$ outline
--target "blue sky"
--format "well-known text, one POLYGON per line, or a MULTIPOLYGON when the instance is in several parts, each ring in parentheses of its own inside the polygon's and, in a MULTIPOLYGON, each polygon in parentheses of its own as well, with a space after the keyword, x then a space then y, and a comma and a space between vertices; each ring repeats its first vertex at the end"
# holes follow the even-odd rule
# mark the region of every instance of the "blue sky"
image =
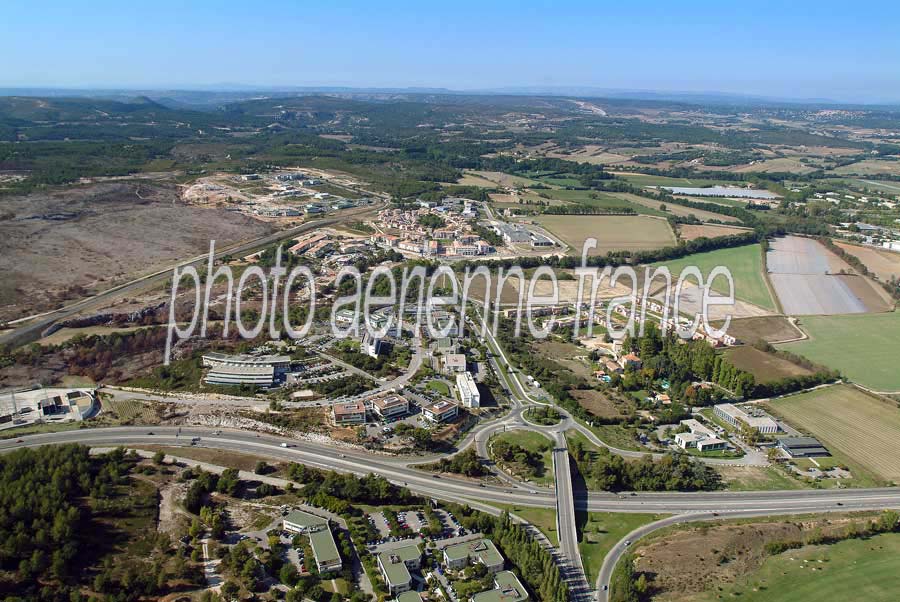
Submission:
POLYGON ((123 87, 178 88, 225 83, 286 86, 329 85, 398 87, 419 86, 471 89, 516 86, 569 86, 672 91, 722 91, 784 97, 816 97, 865 101, 900 100, 900 2, 894 1, 699 2, 658 1, 648 2, 490 2, 297 2, 159 1, 140 3, 94 1, 82 2, 6 0, 0 20, 0 86, 123 87))

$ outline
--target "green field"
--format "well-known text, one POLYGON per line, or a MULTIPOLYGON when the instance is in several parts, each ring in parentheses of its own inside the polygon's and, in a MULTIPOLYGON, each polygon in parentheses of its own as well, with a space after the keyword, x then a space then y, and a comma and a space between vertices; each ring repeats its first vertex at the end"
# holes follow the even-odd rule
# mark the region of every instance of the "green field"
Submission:
POLYGON ((803 355, 816 362, 839 370, 847 377, 867 387, 884 392, 900 391, 900 372, 897 361, 900 356, 900 313, 892 313, 833 316, 810 316, 801 318, 801 327, 811 336, 808 340, 777 346, 790 351, 803 355))
POLYGON ((761 567, 732 584, 723 584, 714 591, 709 591, 694 599, 706 602, 727 599, 739 599, 745 602, 813 602, 844 601, 887 602, 897 600, 900 589, 900 534, 890 533, 864 539, 854 539, 823 546, 806 546, 767 558, 761 567))
POLYGON ((830 451, 836 461, 848 465, 853 475, 853 484, 863 486, 878 484, 878 480, 900 482, 900 414, 895 403, 875 397, 849 385, 840 385, 820 389, 771 401, 766 404, 773 412, 800 430, 808 432, 819 439, 830 451))
MULTIPOLYGON (((776 308, 763 274, 763 261, 761 248, 757 243, 747 246, 728 248, 692 255, 676 260, 666 261, 654 265, 665 265, 671 271, 674 281, 685 267, 697 266, 705 278, 716 266, 723 266, 729 269, 734 280, 735 298, 774 311, 776 308)), ((722 293, 727 293, 727 282, 722 278, 717 278, 713 290, 722 293)))
POLYGON ((619 172, 617 175, 637 186, 662 186, 685 187, 704 187, 718 185, 732 185, 735 183, 723 180, 716 180, 696 178, 678 178, 635 173, 619 172))
POLYGON ((589 237, 597 238, 597 247, 591 251, 591 255, 604 255, 611 251, 636 251, 657 249, 675 245, 676 241, 671 228, 667 221, 646 216, 598 215, 544 215, 536 216, 536 221, 571 247, 569 252, 580 256, 584 241, 589 237))
POLYGON ((540 508, 506 504, 491 503, 491 505, 498 508, 503 509, 527 521, 543 533, 550 541, 554 546, 558 546, 559 542, 556 524, 556 511, 552 508, 540 508))
POLYGON ((666 217, 665 213, 651 207, 643 205, 606 193, 589 190, 571 190, 561 189, 540 191, 553 198, 563 201, 591 206, 607 210, 631 209, 640 214, 666 217))
POLYGON ((450 389, 446 382, 436 380, 428 381, 427 388, 436 392, 441 395, 449 397, 450 395, 450 389))
POLYGON ((579 513, 577 517, 579 538, 579 549, 589 584, 595 583, 605 557, 615 544, 630 532, 639 527, 663 518, 668 515, 637 514, 598 512, 579 513))

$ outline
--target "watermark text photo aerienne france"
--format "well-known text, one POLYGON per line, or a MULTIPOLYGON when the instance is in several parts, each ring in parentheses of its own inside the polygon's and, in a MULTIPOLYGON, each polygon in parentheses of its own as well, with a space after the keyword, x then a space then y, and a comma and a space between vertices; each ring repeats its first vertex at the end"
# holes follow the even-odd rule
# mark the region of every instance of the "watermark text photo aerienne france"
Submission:
MULTIPOLYGON (((486 266, 468 267, 461 274, 444 263, 428 274, 424 266, 404 266, 399 283, 392 268, 378 265, 365 280, 357 267, 344 265, 335 277, 335 286, 348 279, 354 282, 355 293, 336 298, 330 314, 330 333, 338 339, 365 334, 382 338, 408 316, 416 330, 424 327, 429 337, 444 337, 455 328, 464 333, 467 312, 474 309, 478 318, 471 323, 482 337, 487 330, 496 335, 499 324, 500 293, 509 278, 518 280, 514 336, 520 336, 524 324, 534 339, 546 339, 553 330, 553 315, 540 325, 533 320, 539 309, 560 304, 559 282, 552 267, 540 265, 528 279, 522 266, 500 268, 495 276, 486 266), (373 309, 399 305, 397 316, 390 314, 384 324, 376 325, 371 318, 373 309), (460 319, 439 324, 434 315, 439 308, 456 308, 460 319), (386 280, 389 295, 374 295, 374 284, 386 280), (481 279, 485 293, 480 299, 472 294, 472 284, 481 279), (537 288, 541 280, 549 283, 551 291, 538 294, 537 288), (351 310, 351 320, 336 319, 340 310, 351 310), (417 294, 409 301, 409 287, 415 283, 417 294)), ((721 327, 713 328, 710 307, 735 305, 735 281, 728 266, 716 266, 705 275, 698 266, 686 266, 675 281, 667 266, 635 268, 629 265, 597 267, 587 265, 588 253, 597 246, 597 239, 589 236, 583 244, 581 265, 574 269, 578 282, 575 316, 573 338, 592 334, 596 323, 615 340, 643 334, 650 310, 656 315, 663 330, 673 330, 681 339, 690 340, 700 333, 716 341, 726 336, 732 316, 725 313, 721 327), (701 308, 691 319, 682 318, 682 292, 687 282, 703 290, 701 308), (598 300, 599 291, 624 286, 630 293, 610 299, 603 311, 598 300), (713 282, 719 279, 726 283, 725 293, 711 294, 713 282), (651 296, 651 287, 655 282, 663 285, 664 294, 651 296), (627 319, 623 322, 612 319, 614 312, 627 319)), ((174 344, 192 337, 206 337, 213 285, 219 281, 227 283, 221 336, 227 337, 233 323, 240 337, 251 340, 265 333, 272 339, 301 339, 308 335, 315 319, 316 283, 313 272, 306 265, 294 266, 289 271, 281 265, 282 247, 276 251, 275 264, 267 272, 260 266, 248 266, 237 279, 228 265, 215 266, 215 241, 211 241, 205 275, 193 265, 173 267, 164 363, 168 366, 174 344), (180 291, 194 289, 194 301, 190 319, 185 325, 177 322, 175 307, 180 291), (257 321, 247 325, 242 317, 241 304, 252 290, 262 301, 257 321), (292 324, 289 315, 293 296, 298 289, 304 291, 303 300, 309 308, 304 324, 292 324)))

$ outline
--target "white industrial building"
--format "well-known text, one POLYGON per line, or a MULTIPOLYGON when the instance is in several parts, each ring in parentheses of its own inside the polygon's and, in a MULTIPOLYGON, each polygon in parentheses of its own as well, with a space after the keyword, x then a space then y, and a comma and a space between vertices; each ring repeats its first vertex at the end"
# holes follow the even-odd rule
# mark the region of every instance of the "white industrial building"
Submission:
POLYGON ((695 448, 701 452, 725 449, 727 445, 726 441, 719 439, 713 431, 694 419, 687 419, 680 422, 681 425, 685 426, 690 430, 686 432, 675 434, 675 441, 682 449, 695 448))
POLYGON ((212 352, 202 355, 202 366, 210 368, 204 380, 207 384, 218 385, 251 385, 269 388, 275 385, 276 379, 290 369, 290 357, 285 355, 261 355, 257 356, 244 354, 232 355, 212 352))
POLYGON ((767 434, 777 433, 780 430, 777 422, 769 416, 759 416, 753 415, 734 405, 726 403, 714 406, 714 413, 717 417, 738 428, 741 428, 741 423, 746 424, 760 433, 767 434))

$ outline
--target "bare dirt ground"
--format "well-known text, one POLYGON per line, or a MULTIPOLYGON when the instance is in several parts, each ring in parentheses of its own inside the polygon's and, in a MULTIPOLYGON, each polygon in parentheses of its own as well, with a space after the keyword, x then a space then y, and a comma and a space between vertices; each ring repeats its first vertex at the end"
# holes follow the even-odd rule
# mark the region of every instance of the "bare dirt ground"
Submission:
MULTIPOLYGON (((729 326, 728 333, 749 344, 762 340, 769 343, 773 343, 802 337, 803 333, 786 318, 781 316, 769 316, 738 319, 732 320, 729 326)), ((718 322, 713 324, 717 328, 721 327, 722 323, 718 322)))
POLYGON ((892 277, 900 277, 900 253, 852 244, 843 242, 835 241, 836 245, 861 260, 868 270, 876 275, 879 280, 887 281, 892 277))
MULTIPOLYGON (((709 305, 708 314, 711 321, 724 320, 729 314, 734 319, 760 317, 773 315, 771 311, 741 300, 735 300, 734 305, 709 305)), ((694 315, 703 312, 703 295, 705 289, 697 286, 693 282, 686 281, 681 291, 679 312, 688 315, 694 315)), ((670 300, 670 309, 674 311, 675 286, 673 284, 670 300)), ((664 301, 664 294, 661 292, 653 296, 654 300, 664 301)), ((710 297, 721 296, 717 293, 710 293, 710 297)))
POLYGON ((793 315, 823 315, 888 311, 892 305, 890 299, 869 279, 856 273, 849 264, 815 240, 797 236, 787 236, 771 242, 766 261, 770 280, 777 293, 785 313, 793 315))
POLYGON ((179 523, 188 520, 188 516, 185 510, 183 510, 179 504, 179 500, 183 499, 189 486, 185 483, 181 483, 172 481, 167 483, 160 487, 159 518, 157 528, 158 532, 164 532, 172 534, 180 533, 182 529, 179 523))
POLYGON ((654 600, 662 601, 690 599, 690 595, 704 591, 723 583, 732 583, 738 578, 759 567, 766 558, 765 545, 770 542, 799 540, 820 528, 822 535, 842 534, 853 519, 841 517, 825 519, 690 527, 654 538, 636 548, 635 552, 638 557, 636 568, 653 576, 654 600))
POLYGON ((618 418, 625 415, 620 407, 611 399, 599 391, 593 390, 573 390, 572 395, 577 400, 580 405, 593 414, 602 418, 618 418))
POLYGON ((0 272, 5 276, 0 282, 0 320, 11 319, 54 308, 64 302, 165 267, 178 260, 203 253, 214 238, 219 246, 261 236, 272 231, 272 226, 222 209, 193 207, 182 203, 174 186, 162 183, 108 182, 4 199, 4 218, 0 223, 0 272))
POLYGON ((811 371, 772 354, 764 352, 750 346, 730 348, 725 353, 728 359, 738 368, 752 373, 758 382, 772 382, 784 378, 798 376, 811 375, 811 371))
POLYGON ((701 225, 687 224, 683 224, 678 227, 680 236, 683 240, 690 241, 703 237, 712 238, 737 234, 742 234, 748 232, 748 229, 737 227, 708 224, 701 225))
POLYGON ((861 275, 841 275, 836 277, 843 281, 856 296, 861 299, 870 312, 881 312, 890 311, 894 304, 888 293, 881 287, 874 283, 869 279, 861 275))
POLYGON ((540 355, 548 359, 559 363, 570 370, 575 374, 583 378, 589 378, 591 374, 590 364, 586 357, 588 353, 584 348, 567 342, 562 342, 552 339, 546 339, 533 344, 532 349, 540 355))

